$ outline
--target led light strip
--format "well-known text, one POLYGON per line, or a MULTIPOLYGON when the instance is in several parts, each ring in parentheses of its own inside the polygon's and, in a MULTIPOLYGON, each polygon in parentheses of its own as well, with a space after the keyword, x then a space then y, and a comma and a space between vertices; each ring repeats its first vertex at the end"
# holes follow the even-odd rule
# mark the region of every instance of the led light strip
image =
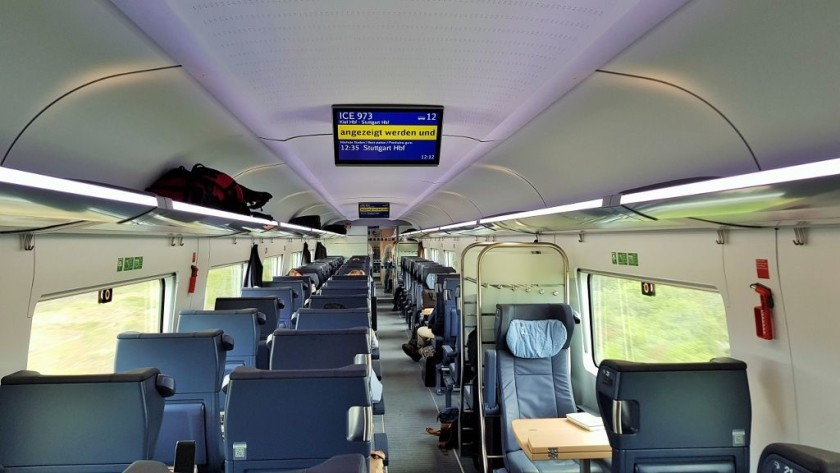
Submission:
POLYGON ((602 207, 603 205, 603 198, 593 200, 553 207, 504 215, 480 219, 478 223, 483 224, 492 223, 507 220, 519 219, 538 216, 563 213, 602 207))
POLYGON ((156 197, 87 183, 78 182, 71 180, 47 176, 28 172, 5 168, 0 168, 0 182, 64 193, 115 201, 157 207, 158 203, 156 197))

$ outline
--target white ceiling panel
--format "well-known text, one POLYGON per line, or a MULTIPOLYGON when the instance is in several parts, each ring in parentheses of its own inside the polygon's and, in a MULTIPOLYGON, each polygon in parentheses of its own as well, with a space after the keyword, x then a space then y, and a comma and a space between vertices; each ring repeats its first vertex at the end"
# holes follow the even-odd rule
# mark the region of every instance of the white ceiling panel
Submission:
MULTIPOLYGON (((606 0, 541 2, 500 0, 478 1, 451 1, 373 0, 335 1, 221 2, 209 0, 114 0, 115 4, 257 136, 264 138, 279 160, 287 164, 332 207, 350 219, 356 214, 351 202, 377 199, 408 203, 407 212, 484 155, 492 146, 481 141, 502 141, 682 4, 681 0, 632 1, 606 0), (437 104, 445 106, 441 165, 435 168, 377 168, 375 173, 361 168, 334 168, 330 106, 341 103, 437 104)), ((392 210, 392 219, 402 216, 392 210)))

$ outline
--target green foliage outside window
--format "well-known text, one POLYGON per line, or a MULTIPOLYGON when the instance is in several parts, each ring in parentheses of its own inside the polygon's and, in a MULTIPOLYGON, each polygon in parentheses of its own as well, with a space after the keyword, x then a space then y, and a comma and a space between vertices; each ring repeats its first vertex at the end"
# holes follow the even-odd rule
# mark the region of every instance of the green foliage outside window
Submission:
POLYGON ((692 362, 707 361, 713 357, 729 356, 730 351, 724 304, 720 294, 711 291, 656 283, 654 296, 642 296, 641 281, 593 274, 589 276, 590 305, 595 363, 607 358, 644 362, 692 362))

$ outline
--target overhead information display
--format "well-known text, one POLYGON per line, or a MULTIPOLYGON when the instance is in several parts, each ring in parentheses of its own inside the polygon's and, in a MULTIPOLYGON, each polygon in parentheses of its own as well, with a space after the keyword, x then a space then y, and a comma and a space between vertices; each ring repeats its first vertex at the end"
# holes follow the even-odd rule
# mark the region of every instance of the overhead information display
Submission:
POLYGON ((442 129, 443 106, 393 105, 333 105, 333 133, 336 165, 375 165, 435 166, 439 164, 442 129))
POLYGON ((359 218, 390 218, 390 202, 360 202, 358 205, 359 218))

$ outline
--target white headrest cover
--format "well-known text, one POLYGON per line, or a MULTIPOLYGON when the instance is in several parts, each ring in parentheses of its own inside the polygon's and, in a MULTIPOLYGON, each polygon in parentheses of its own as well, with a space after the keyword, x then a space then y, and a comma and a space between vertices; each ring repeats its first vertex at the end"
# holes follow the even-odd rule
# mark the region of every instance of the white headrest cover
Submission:
POLYGON ((559 353, 567 340, 567 331, 563 323, 558 320, 528 320, 514 319, 510 323, 506 338, 507 345, 513 355, 520 358, 549 358, 559 353))

